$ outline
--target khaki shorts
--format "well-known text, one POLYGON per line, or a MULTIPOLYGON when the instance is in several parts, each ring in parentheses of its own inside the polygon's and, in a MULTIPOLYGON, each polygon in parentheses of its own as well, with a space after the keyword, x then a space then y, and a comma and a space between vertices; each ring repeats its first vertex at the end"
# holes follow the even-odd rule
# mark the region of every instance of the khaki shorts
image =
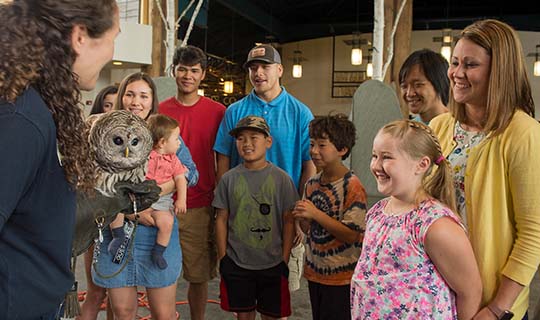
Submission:
POLYGON ((186 213, 177 215, 179 226, 179 236, 182 253, 183 267, 183 278, 190 283, 202 283, 207 282, 217 276, 217 250, 215 238, 215 228, 214 207, 189 208, 186 213))

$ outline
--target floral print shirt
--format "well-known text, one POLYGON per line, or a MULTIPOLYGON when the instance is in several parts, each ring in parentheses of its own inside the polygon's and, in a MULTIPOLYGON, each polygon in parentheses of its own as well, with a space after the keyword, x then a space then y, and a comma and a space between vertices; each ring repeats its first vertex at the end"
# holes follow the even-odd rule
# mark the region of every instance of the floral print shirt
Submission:
POLYGON ((459 218, 449 209, 436 200, 425 200, 416 208, 404 214, 394 215, 383 212, 390 198, 385 198, 374 205, 367 213, 367 225, 361 253, 351 283, 351 315, 353 319, 457 319, 457 311, 455 301, 455 295, 448 286, 425 251, 424 243, 428 228, 439 218, 448 217, 459 223, 459 218))
POLYGON ((482 132, 470 132, 463 129, 458 121, 456 121, 454 132, 454 139, 456 146, 450 155, 448 155, 448 159, 451 165, 454 177, 454 184, 456 195, 457 209, 466 227, 467 221, 466 210, 465 187, 465 180, 466 166, 469 155, 472 148, 480 143, 485 138, 485 134, 482 132))

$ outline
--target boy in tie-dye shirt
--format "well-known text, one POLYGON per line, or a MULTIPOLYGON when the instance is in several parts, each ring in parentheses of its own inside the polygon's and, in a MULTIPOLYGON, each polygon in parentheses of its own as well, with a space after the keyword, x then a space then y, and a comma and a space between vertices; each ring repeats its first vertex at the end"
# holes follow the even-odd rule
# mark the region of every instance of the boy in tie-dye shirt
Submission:
POLYGON ((310 154, 314 163, 320 171, 306 183, 303 199, 297 202, 293 214, 300 222, 303 231, 307 234, 306 247, 306 261, 303 276, 308 280, 313 319, 350 319, 350 283, 360 252, 365 228, 366 196, 364 188, 358 178, 341 162, 347 158, 355 142, 355 126, 345 115, 338 114, 316 119, 310 123, 309 132, 311 144, 310 154))

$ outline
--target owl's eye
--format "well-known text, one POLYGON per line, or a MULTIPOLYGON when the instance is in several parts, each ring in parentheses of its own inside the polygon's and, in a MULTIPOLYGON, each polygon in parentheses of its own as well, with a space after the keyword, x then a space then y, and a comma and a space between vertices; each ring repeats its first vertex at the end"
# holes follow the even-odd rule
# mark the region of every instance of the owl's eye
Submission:
POLYGON ((138 142, 139 144, 139 140, 138 138, 134 138, 131 142, 132 147, 133 146, 137 146, 138 142))
POLYGON ((115 137, 114 136, 113 141, 116 145, 122 145, 124 142, 122 138, 120 137, 115 137))

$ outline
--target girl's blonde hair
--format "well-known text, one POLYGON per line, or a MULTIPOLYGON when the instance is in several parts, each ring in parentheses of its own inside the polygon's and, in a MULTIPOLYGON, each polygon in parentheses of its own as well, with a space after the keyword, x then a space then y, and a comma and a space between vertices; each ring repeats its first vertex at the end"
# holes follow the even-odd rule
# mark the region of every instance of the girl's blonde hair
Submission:
POLYGON ((420 122, 408 120, 397 120, 386 125, 378 132, 386 134, 398 140, 400 149, 413 159, 419 159, 423 157, 428 157, 431 161, 430 166, 422 178, 422 187, 417 193, 417 201, 424 191, 429 196, 438 200, 447 206, 456 213, 456 207, 455 192, 453 182, 453 177, 449 163, 442 153, 442 150, 439 142, 433 131, 427 126, 420 122), (439 167, 433 170, 434 165, 439 167))

